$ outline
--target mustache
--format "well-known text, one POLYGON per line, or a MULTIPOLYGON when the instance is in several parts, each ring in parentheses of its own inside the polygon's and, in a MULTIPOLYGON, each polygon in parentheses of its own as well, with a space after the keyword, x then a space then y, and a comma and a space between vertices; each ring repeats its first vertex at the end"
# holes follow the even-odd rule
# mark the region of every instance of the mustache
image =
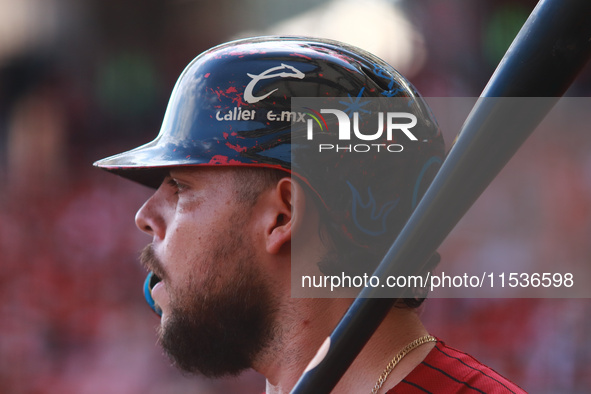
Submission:
POLYGON ((166 274, 161 262, 155 254, 152 244, 147 244, 143 249, 140 254, 139 258, 140 262, 145 269, 154 273, 158 277, 162 280, 166 279, 166 274))

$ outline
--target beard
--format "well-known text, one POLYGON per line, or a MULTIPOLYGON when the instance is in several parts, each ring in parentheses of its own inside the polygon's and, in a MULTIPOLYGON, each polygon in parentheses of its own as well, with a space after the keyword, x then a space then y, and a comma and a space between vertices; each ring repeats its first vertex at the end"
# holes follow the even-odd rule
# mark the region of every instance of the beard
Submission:
MULTIPOLYGON (((238 374, 243 371, 250 368, 269 346, 274 336, 274 319, 277 307, 266 277, 257 267, 252 244, 244 240, 238 230, 230 230, 232 234, 223 237, 223 241, 217 242, 205 260, 212 266, 204 278, 198 281, 190 280, 188 287, 180 291, 170 287, 170 314, 159 328, 159 343, 177 368, 186 372, 199 374, 212 378, 238 374)), ((149 245, 142 254, 142 260, 147 266, 162 267, 149 245)))

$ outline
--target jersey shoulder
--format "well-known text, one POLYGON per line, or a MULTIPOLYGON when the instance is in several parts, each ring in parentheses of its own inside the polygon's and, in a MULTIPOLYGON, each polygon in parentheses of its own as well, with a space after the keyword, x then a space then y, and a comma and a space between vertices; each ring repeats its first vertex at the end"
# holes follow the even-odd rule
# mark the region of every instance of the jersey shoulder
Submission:
POLYGON ((422 362, 394 388, 390 390, 387 394, 416 393, 440 393, 444 394, 459 393, 484 393, 488 394, 505 393, 521 394, 527 392, 489 367, 483 364, 468 354, 448 346, 439 339, 436 345, 422 362))

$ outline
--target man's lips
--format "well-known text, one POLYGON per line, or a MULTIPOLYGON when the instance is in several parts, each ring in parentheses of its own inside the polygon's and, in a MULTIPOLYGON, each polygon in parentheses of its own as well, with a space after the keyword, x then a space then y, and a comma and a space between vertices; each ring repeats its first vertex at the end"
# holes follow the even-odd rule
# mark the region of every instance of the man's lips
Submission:
MULTIPOLYGON (((158 282, 152 289, 151 294, 152 292, 152 298, 154 299, 156 308, 163 310, 159 301, 162 301, 166 295, 162 293, 166 290, 164 290, 164 283, 162 282, 158 282)), ((160 315, 162 314, 161 312, 160 315)))

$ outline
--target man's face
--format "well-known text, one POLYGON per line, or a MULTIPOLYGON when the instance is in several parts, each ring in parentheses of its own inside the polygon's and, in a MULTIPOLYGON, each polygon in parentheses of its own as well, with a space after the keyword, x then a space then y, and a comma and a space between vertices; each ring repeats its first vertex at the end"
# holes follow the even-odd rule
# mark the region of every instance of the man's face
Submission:
POLYGON ((142 253, 141 262, 162 280, 153 288, 152 296, 163 312, 160 330, 160 343, 179 368, 213 377, 237 373, 250 367, 271 340, 273 332, 273 311, 277 309, 271 293, 270 284, 258 264, 255 243, 249 230, 253 218, 248 205, 236 202, 237 187, 229 169, 200 168, 196 169, 173 170, 155 193, 137 213, 136 222, 139 228, 153 236, 153 242, 142 253))

